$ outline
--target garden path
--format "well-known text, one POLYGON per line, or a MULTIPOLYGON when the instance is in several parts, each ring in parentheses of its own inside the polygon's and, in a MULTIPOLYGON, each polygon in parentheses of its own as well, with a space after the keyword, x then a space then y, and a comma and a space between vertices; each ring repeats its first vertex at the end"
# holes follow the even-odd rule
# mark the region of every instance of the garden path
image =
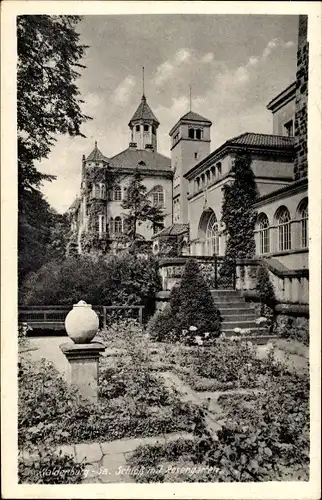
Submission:
MULTIPOLYGON (((60 446, 56 450, 57 454, 74 456, 76 462, 85 464, 83 475, 82 483, 125 483, 134 482, 129 473, 129 469, 126 464, 127 456, 140 446, 158 444, 165 444, 178 439, 193 439, 193 435, 188 433, 172 433, 153 437, 149 437, 129 439, 122 439, 110 442, 85 443, 81 444, 60 446)), ((24 460, 35 460, 38 452, 30 453, 24 451, 24 460)))

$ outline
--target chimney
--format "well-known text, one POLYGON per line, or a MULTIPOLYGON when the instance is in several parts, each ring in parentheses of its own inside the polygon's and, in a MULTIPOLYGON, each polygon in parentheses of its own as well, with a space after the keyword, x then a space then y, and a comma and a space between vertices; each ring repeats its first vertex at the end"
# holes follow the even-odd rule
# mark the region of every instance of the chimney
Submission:
POLYGON ((130 142, 129 145, 129 149, 137 149, 137 143, 135 142, 130 142))

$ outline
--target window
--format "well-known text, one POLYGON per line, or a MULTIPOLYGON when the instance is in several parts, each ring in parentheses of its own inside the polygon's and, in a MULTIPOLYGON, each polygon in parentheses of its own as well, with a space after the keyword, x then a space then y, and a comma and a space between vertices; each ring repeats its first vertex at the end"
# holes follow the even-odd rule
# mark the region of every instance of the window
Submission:
POLYGON ((189 128, 188 132, 188 136, 190 139, 194 139, 195 136, 194 133, 195 132, 193 128, 189 128))
POLYGON ((156 134, 156 130, 155 126, 152 126, 152 134, 156 135, 154 134, 156 134))
POLYGON ((164 227, 164 223, 162 222, 158 223, 153 224, 153 234, 155 234, 161 231, 164 227))
POLYGON ((279 246, 278 244, 279 251, 285 251, 291 249, 291 234, 290 215, 288 209, 285 207, 280 207, 277 212, 276 217, 278 228, 278 240, 279 246))
POLYGON ((270 252, 270 240, 269 235, 270 237, 269 228, 269 222, 267 216, 263 213, 259 215, 258 220, 259 236, 260 250, 260 254, 265 254, 270 252))
POLYGON ((117 216, 114 220, 114 232, 115 234, 119 234, 122 233, 122 221, 121 217, 117 216))
POLYGON ((194 158, 197 159, 198 158, 198 154, 196 151, 194 154, 194 158))
POLYGON ((210 170, 207 170, 206 173, 206 178, 208 184, 210 181, 210 170))
POLYGON ((196 139, 198 139, 198 140, 202 139, 202 131, 201 129, 197 129, 196 132, 196 139))
POLYGON ((97 184, 93 184, 92 189, 92 196, 95 198, 99 198, 100 196, 100 186, 97 184))
POLYGON ((201 174, 201 187, 202 189, 205 185, 205 175, 203 174, 201 174))
POLYGON ((139 132, 140 132, 140 125, 136 125, 136 131, 139 132))
POLYGON ((152 195, 152 200, 153 206, 161 207, 164 206, 164 191, 162 187, 160 186, 158 186, 153 190, 152 195))
POLYGON ((308 245, 308 199, 306 198, 300 203, 298 211, 299 213, 301 229, 301 247, 305 249, 308 245))
POLYGON ((216 164, 217 172, 217 173, 219 177, 222 173, 222 166, 221 162, 219 162, 216 164))
POLYGON ((284 123, 284 128, 285 134, 286 136, 291 137, 294 135, 293 126, 293 120, 290 120, 290 121, 285 124, 284 123))
POLYGON ((149 131, 149 126, 148 125, 144 125, 144 131, 147 132, 149 131))
POLYGON ((106 231, 106 222, 105 215, 101 214, 99 214, 98 217, 98 228, 99 234, 105 233, 106 231))
POLYGON ((219 253, 219 243, 218 224, 215 213, 212 213, 208 221, 207 227, 206 230, 206 244, 207 254, 211 256, 215 254, 218 255, 219 253))
POLYGON ((200 180, 199 176, 196 180, 197 189, 199 192, 200 186, 200 180))
POLYGON ((113 200, 116 201, 121 201, 122 199, 122 194, 121 187, 119 186, 115 186, 113 189, 113 200))

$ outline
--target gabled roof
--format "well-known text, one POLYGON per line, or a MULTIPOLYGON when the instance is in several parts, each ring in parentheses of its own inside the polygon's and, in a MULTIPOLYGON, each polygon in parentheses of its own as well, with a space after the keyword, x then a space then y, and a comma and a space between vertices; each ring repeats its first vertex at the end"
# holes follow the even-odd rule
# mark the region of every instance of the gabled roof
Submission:
POLYGON ((146 98, 144 94, 143 95, 141 101, 138 107, 129 123, 129 125, 130 125, 132 121, 143 120, 151 120, 159 124, 159 122, 149 106, 146 100, 146 98))
POLYGON ((196 121, 203 122, 211 124, 211 121, 208 119, 199 114, 192 111, 190 111, 181 117, 179 121, 181 120, 186 121, 184 120, 191 121, 196 121))
POLYGON ((93 150, 89 155, 86 160, 88 161, 92 161, 96 162, 101 161, 108 162, 108 158, 105 157, 98 148, 97 145, 97 141, 95 141, 95 146, 93 150))
POLYGON ((171 160, 167 157, 151 150, 138 150, 129 148, 109 159, 109 163, 112 168, 117 168, 133 169, 138 166, 146 170, 159 170, 164 171, 171 172, 171 160), (140 162, 144 162, 142 163, 139 165, 140 162))

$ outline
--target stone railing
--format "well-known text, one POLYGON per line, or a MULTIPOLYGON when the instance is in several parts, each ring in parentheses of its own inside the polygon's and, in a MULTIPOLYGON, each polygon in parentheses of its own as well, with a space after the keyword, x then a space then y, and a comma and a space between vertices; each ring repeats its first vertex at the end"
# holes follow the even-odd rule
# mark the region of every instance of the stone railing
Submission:
POLYGON ((251 296, 256 289, 257 281, 256 277, 257 271, 257 267, 261 261, 266 264, 270 279, 274 288, 276 298, 279 303, 291 303, 308 304, 309 300, 309 269, 291 270, 286 268, 274 259, 263 259, 262 261, 257 259, 241 259, 237 261, 236 270, 236 289, 251 296))
MULTIPOLYGON (((181 279, 183 272, 184 267, 187 261, 192 256, 183 256, 179 257, 172 257, 160 259, 159 264, 159 269, 162 281, 162 291, 170 291, 174 285, 179 283, 181 279)), ((213 266, 214 261, 213 257, 197 257, 193 256, 193 259, 196 259, 201 265, 201 263, 207 266, 213 266)))

